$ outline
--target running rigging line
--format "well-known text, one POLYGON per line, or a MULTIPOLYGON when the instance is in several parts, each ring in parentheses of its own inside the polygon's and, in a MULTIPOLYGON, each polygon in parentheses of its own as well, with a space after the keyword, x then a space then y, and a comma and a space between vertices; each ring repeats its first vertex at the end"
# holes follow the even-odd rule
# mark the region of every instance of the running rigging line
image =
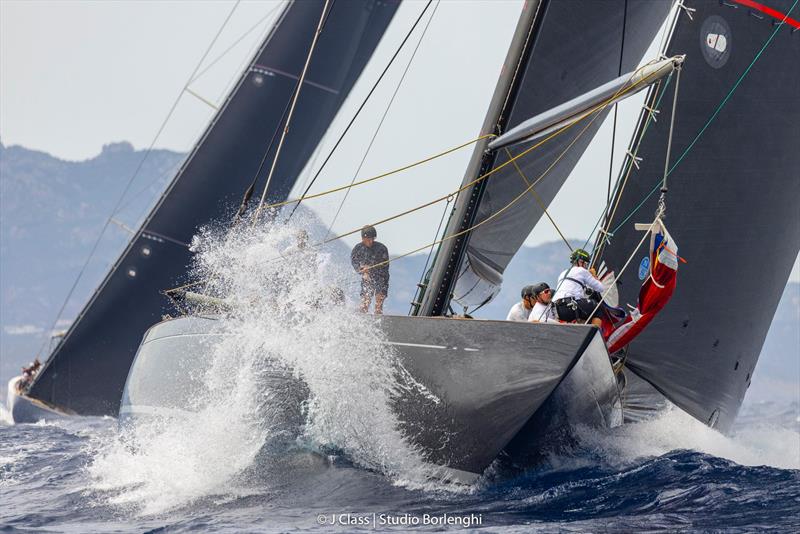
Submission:
POLYGON ((376 81, 350 121, 321 165, 302 194, 297 201, 297 205, 293 208, 288 218, 291 218, 299 206, 300 202, 305 199, 307 194, 348 132, 389 69, 412 34, 433 1, 429 0, 416 20, 404 38, 388 63, 376 81))
POLYGON ((375 141, 402 85, 422 42, 439 6, 439 0, 433 10, 412 53, 397 85, 381 118, 362 158, 351 181, 350 186, 345 190, 345 194, 325 234, 325 238, 327 238, 340 214, 342 209, 348 198, 353 185, 361 170, 368 156, 375 141))
MULTIPOLYGON (((646 76, 628 86, 621 87, 617 92, 540 140, 512 158, 463 185, 456 190, 446 195, 372 223, 373 227, 404 216, 451 198, 463 191, 488 178, 502 169, 530 153, 555 137, 562 134, 577 124, 591 118, 575 137, 550 165, 523 191, 499 210, 480 222, 462 231, 444 237, 434 242, 388 260, 368 267, 370 269, 380 267, 402 258, 460 236, 488 223, 506 211, 527 194, 544 178, 567 153, 599 116, 601 111, 605 109, 618 97, 636 89, 639 85, 648 83, 651 79, 646 76)), ((318 247, 359 232, 361 226, 350 231, 310 245, 312 247, 318 247)), ((166 290, 166 294, 203 284, 205 279, 166 290)), ((372 181, 395 173, 401 169, 360 182, 372 181)), ((352 186, 343 186, 318 195, 328 194, 352 186)), ((284 255, 266 260, 266 262, 284 259, 284 255)), ((471 142, 475 142, 486 137, 497 137, 492 134, 488 134, 471 142)), ((635 71, 633 77, 650 62, 635 71)), ((417 165, 422 162, 418 162, 404 168, 417 165)), ((458 147, 445 152, 454 152, 458 147)))
POLYGON ((284 128, 276 150, 263 192, 254 216, 253 222, 254 226, 258 220, 265 201, 274 172, 287 134, 288 134, 293 114, 317 43, 328 15, 330 13, 329 6, 332 8, 331 1, 335 2, 335 0, 325 0, 317 29, 313 37, 307 57, 299 79, 295 93, 293 97, 284 128))

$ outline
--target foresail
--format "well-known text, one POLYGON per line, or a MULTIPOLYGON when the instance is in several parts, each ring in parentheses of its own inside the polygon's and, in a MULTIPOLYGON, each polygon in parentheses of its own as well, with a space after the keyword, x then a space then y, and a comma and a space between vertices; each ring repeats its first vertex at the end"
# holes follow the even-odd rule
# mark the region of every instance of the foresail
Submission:
MULTIPOLYGON (((601 86, 636 67, 664 21, 671 5, 671 1, 624 0, 605 2, 590 0, 544 2, 528 60, 524 67, 520 85, 510 102, 504 132, 512 129, 528 119, 601 86)), ((454 300, 467 307, 479 306, 499 292, 503 272, 543 214, 542 206, 549 205, 596 134, 606 114, 606 110, 579 136, 587 121, 556 137, 492 175, 485 186, 473 225, 492 219, 471 232, 453 295, 454 300), (542 180, 528 193, 512 204, 535 181, 542 180)), ((489 169, 498 167, 530 146, 530 142, 499 150, 489 169)))
MULTIPOLYGON (((778 25, 796 0, 765 0, 766 11, 751 9, 750 2, 686 2, 687 7, 694 8, 692 21, 682 12, 667 52, 688 54, 681 74, 670 166, 675 168, 668 180, 666 224, 681 246, 680 256, 686 259, 671 301, 630 346, 626 366, 653 385, 671 401, 701 421, 724 430, 732 425, 749 385, 769 327, 800 246, 800 149, 800 31, 800 2, 782 27, 778 25)), ((645 158, 626 184, 610 228, 614 234, 601 259, 616 269, 629 257, 641 234, 634 229, 632 221, 650 218, 657 207, 659 182, 663 175, 665 148, 669 133, 669 120, 651 123, 638 153, 645 158)), ((620 277, 620 303, 635 303, 646 268, 637 268, 648 252, 642 248, 630 269, 620 277)), ((659 117, 670 117, 672 102, 672 91, 663 100, 659 117)))
MULTIPOLYGON (((290 2, 209 127, 167 190, 53 354, 29 392, 31 396, 85 415, 115 415, 131 361, 146 329, 160 319, 166 301, 159 292, 183 280, 192 258, 187 246, 200 226, 214 222, 229 223, 256 173, 273 136, 283 128, 284 113, 306 59, 325 1, 319 0, 290 2)), ((372 0, 333 2, 307 74, 283 150, 267 194, 268 202, 284 199, 371 56, 398 7, 400 1, 372 0)), ((259 179, 263 188, 266 168, 259 179)), ((270 162, 275 145, 265 159, 270 162)))

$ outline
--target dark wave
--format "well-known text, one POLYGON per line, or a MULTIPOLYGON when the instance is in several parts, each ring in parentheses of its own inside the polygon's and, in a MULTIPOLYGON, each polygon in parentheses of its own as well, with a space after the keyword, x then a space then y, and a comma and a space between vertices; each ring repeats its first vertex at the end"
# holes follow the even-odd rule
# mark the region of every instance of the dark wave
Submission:
MULTIPOLYGON (((470 492, 438 487, 409 489, 378 474, 355 467, 345 458, 330 457, 295 449, 282 461, 248 470, 222 494, 207 495, 165 515, 141 516, 135 507, 109 504, 115 493, 103 488, 102 481, 92 480, 87 469, 98 444, 113 437, 116 431, 113 420, 92 419, 56 425, 0 426, 0 524, 6 532, 18 529, 97 531, 139 531, 143 529, 249 531, 317 530, 317 515, 350 514, 354 517, 375 514, 401 521, 428 516, 480 517, 480 528, 516 532, 539 531, 678 531, 800 531, 800 471, 766 466, 744 466, 727 459, 691 450, 673 450, 664 454, 625 461, 618 465, 608 460, 608 451, 585 448, 567 457, 553 458, 548 466, 510 477, 495 473, 470 492)), ((418 525, 413 530, 435 530, 442 527, 418 525)), ((405 530, 412 527, 401 525, 390 528, 405 530)))

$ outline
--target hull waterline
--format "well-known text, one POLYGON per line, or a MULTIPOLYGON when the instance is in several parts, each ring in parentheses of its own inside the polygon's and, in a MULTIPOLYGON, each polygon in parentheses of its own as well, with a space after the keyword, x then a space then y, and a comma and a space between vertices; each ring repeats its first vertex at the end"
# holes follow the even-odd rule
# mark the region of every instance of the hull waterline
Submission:
MULTIPOLYGON (((581 325, 540 324, 398 316, 378 316, 374 323, 397 358, 398 380, 414 387, 403 387, 393 404, 404 435, 429 463, 440 467, 442 477, 467 484, 473 481, 500 456, 522 464, 532 460, 531 447, 541 448, 556 425, 566 434, 572 424, 612 427, 622 422, 617 385, 599 332, 593 327, 581 325)), ((147 332, 131 369, 123 395, 120 416, 123 425, 154 416, 166 417, 186 410, 204 387, 201 378, 213 362, 214 346, 227 336, 220 321, 211 317, 188 316, 158 323, 147 332)), ((302 424, 300 405, 310 392, 280 365, 266 374, 269 388, 281 387, 287 397, 294 399, 298 410, 287 420, 302 424)))
POLYGON ((13 422, 17 424, 30 423, 35 423, 44 420, 50 420, 61 419, 72 416, 72 414, 48 405, 43 402, 28 396, 19 392, 18 385, 23 378, 22 376, 18 376, 11 379, 8 384, 7 405, 12 417, 13 422))

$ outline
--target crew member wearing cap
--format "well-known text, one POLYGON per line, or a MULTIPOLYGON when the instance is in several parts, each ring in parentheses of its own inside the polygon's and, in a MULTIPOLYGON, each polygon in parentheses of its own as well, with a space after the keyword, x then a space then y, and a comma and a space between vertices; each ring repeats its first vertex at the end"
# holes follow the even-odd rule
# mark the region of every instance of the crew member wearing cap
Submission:
POLYGON ((599 312, 599 304, 601 300, 601 295, 605 289, 601 282, 595 278, 593 274, 587 268, 591 259, 591 255, 583 249, 577 249, 569 256, 572 266, 560 274, 556 292, 553 296, 557 316, 561 321, 570 322, 580 321, 584 322, 591 317, 591 322, 596 326, 600 327, 602 323, 599 312))
POLYGON ((351 253, 351 262, 355 271, 361 274, 362 278, 361 287, 361 311, 365 313, 369 310, 370 302, 374 294, 375 300, 375 314, 382 314, 383 304, 388 293, 389 281, 389 255, 387 247, 382 243, 375 241, 377 234, 376 229, 368 224, 361 229, 361 242, 355 245, 351 253))
POLYGON ((553 291, 546 282, 541 282, 532 286, 533 296, 535 302, 528 318, 528 322, 558 322, 555 311, 555 307, 552 304, 552 299, 553 291))
POLYGON ((535 304, 533 286, 528 285, 522 288, 521 293, 521 301, 514 304, 509 311, 506 320, 509 321, 513 321, 524 322, 528 320, 530 314, 534 304, 535 304))

